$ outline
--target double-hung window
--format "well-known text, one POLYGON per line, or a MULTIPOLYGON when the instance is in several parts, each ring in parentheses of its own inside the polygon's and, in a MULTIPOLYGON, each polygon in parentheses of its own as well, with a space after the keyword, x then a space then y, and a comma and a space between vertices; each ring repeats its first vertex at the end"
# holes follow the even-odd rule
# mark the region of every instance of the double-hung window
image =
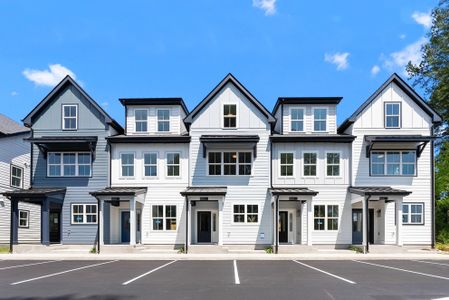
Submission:
POLYGON ((239 152, 238 155, 239 159, 238 163, 239 167, 239 175, 251 175, 252 156, 251 152, 239 152))
POLYGON ((136 109, 135 112, 135 128, 136 132, 147 132, 148 128, 148 110, 144 109, 136 109))
POLYGON ((22 228, 29 228, 29 211, 27 210, 19 210, 19 227, 22 228))
POLYGON ((72 204, 72 224, 96 224, 97 222, 97 204, 72 204))
POLYGON ((78 106, 76 105, 62 105, 62 124, 63 130, 77 130, 78 112, 78 106))
POLYGON ((293 108, 290 110, 291 124, 291 131, 300 132, 304 131, 304 109, 300 108, 293 108))
POLYGON ((157 176, 157 153, 144 153, 144 176, 147 177, 153 177, 157 176))
POLYGON ((317 174, 317 153, 303 153, 303 172, 304 176, 316 176, 317 174))
POLYGON ((78 175, 81 176, 90 176, 91 174, 91 154, 89 153, 78 153, 78 175))
POLYGON ((416 151, 372 151, 370 156, 371 164, 371 176, 414 176, 416 173, 416 151))
POLYGON ((178 153, 167 153, 167 164, 166 162, 167 168, 167 176, 172 177, 180 176, 180 154, 178 153))
POLYGON ((237 165, 237 152, 224 152, 223 154, 224 166, 223 164, 224 170, 224 175, 236 175, 237 165))
POLYGON ((10 184, 12 187, 21 188, 22 188, 23 184, 23 168, 13 165, 11 165, 11 170, 10 184))
POLYGON ((170 110, 166 109, 161 109, 157 111, 157 118, 158 132, 169 132, 170 130, 170 110))
POLYGON ((122 153, 121 156, 121 176, 124 177, 133 177, 134 175, 134 153, 122 153))
POLYGON ((384 112, 385 110, 385 121, 384 119, 385 124, 385 128, 400 128, 401 126, 401 104, 399 103, 390 103, 386 102, 385 105, 384 112))
POLYGON ((238 205, 233 205, 233 219, 234 223, 258 223, 258 205, 250 204, 245 205, 241 204, 236 204, 238 205))
POLYGON ((327 109, 325 108, 315 108, 314 110, 313 108, 314 124, 314 131, 319 132, 325 132, 327 129, 327 109))
POLYGON ((314 205, 314 230, 320 231, 329 230, 338 230, 339 210, 338 205, 314 205))
POLYGON ((326 162, 327 166, 326 171, 327 176, 331 177, 335 177, 340 176, 340 153, 327 153, 326 156, 326 162))
POLYGON ((222 161, 221 152, 209 152, 208 155, 208 163, 209 175, 221 175, 221 165, 222 161))
POLYGON ((208 175, 251 175, 252 163, 252 152, 208 152, 208 175))
POLYGON ((152 225, 153 230, 157 231, 166 230, 177 230, 177 218, 176 205, 152 205, 152 221, 153 227, 152 225))
POLYGON ((226 128, 236 128, 237 118, 237 105, 235 104, 225 104, 223 107, 223 127, 226 128))
POLYGON ((402 212, 403 224, 424 224, 424 217, 423 213, 424 209, 423 210, 424 204, 422 203, 403 203, 402 206, 402 212))
POLYGON ((91 153, 85 152, 49 152, 47 159, 47 173, 49 177, 61 177, 65 176, 72 177, 87 177, 91 176, 92 170, 92 160, 91 153))
POLYGON ((285 176, 293 176, 294 164, 294 154, 292 153, 281 153, 280 156, 280 176, 284 177, 285 176))

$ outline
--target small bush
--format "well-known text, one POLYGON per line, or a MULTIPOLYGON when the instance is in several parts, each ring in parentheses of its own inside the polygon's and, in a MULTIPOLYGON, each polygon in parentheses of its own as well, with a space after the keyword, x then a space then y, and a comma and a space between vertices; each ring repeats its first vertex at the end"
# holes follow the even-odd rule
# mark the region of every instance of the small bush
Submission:
POLYGON ((5 253, 9 253, 9 246, 0 246, 0 254, 5 253))
POLYGON ((449 244, 449 226, 447 227, 441 228, 437 234, 436 238, 437 242, 444 244, 449 244))
POLYGON ((269 246, 271 247, 267 247, 266 246, 265 251, 267 254, 272 254, 273 252, 273 247, 269 246))
POLYGON ((95 246, 90 249, 89 253, 94 254, 98 253, 97 252, 97 250, 95 246))
POLYGON ((185 249, 183 246, 178 249, 178 253, 181 254, 185 253, 185 249))
POLYGON ((437 243, 436 246, 437 249, 441 251, 449 251, 449 245, 440 243, 437 243))
POLYGON ((363 253, 363 251, 362 247, 352 245, 348 247, 349 250, 354 251, 357 253, 363 253))

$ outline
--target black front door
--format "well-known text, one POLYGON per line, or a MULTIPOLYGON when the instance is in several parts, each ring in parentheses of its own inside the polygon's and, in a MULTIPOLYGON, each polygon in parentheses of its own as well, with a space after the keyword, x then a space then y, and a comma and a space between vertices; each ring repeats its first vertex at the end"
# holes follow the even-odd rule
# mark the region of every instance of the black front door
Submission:
POLYGON ((124 243, 129 243, 130 241, 130 212, 128 211, 122 211, 121 214, 121 242, 124 243))
POLYGON ((369 209, 369 242, 370 244, 374 244, 374 209, 369 209))
POLYGON ((288 243, 288 212, 286 211, 280 211, 279 214, 279 243, 288 243))
POLYGON ((211 241, 211 212, 198 212, 197 228, 198 242, 199 243, 210 243, 211 241))
POLYGON ((51 211, 49 215, 49 227, 50 233, 49 231, 50 239, 50 243, 60 243, 61 239, 60 228, 60 213, 58 212, 53 212, 51 211))
POLYGON ((352 212, 352 243, 355 244, 362 244, 363 238, 363 214, 362 209, 353 209, 352 212))

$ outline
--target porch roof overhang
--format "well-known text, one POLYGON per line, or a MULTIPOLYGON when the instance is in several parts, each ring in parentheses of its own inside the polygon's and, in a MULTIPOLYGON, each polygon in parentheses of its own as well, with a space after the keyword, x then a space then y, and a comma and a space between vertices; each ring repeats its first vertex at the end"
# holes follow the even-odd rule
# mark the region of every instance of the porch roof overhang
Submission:
POLYGON ((285 187, 281 188, 273 188, 269 189, 272 195, 276 195, 276 196, 280 195, 293 196, 315 196, 319 193, 316 191, 314 191, 307 188, 288 187, 285 187))
POLYGON ((124 135, 118 135, 116 136, 112 136, 106 138, 109 143, 190 143, 191 137, 187 135, 134 135, 130 136, 124 135))
POLYGON ((417 157, 420 157, 425 147, 430 141, 435 138, 431 136, 411 135, 402 135, 398 136, 390 135, 382 135, 378 136, 374 135, 365 135, 365 142, 367 143, 366 150, 366 157, 369 158, 371 151, 376 145, 389 144, 397 144, 410 143, 413 150, 417 149, 416 150, 417 157))
POLYGON ((46 158, 48 152, 55 151, 87 151, 94 155, 98 138, 97 136, 45 136, 41 137, 24 139, 36 145, 46 158))
POLYGON ((280 134, 275 134, 270 137, 271 141, 275 143, 292 142, 314 142, 312 143, 321 142, 345 143, 351 143, 355 140, 355 136, 346 134, 288 134, 284 135, 280 134))
POLYGON ((2 195, 12 200, 17 200, 27 202, 43 202, 46 198, 51 197, 62 201, 65 195, 66 188, 53 187, 47 187, 37 188, 33 187, 28 189, 21 189, 2 193, 2 195))
POLYGON ((93 192, 89 193, 93 196, 97 198, 97 197, 106 196, 112 196, 112 197, 116 196, 119 198, 114 200, 120 201, 120 196, 134 196, 143 194, 147 192, 147 188, 145 187, 109 187, 93 192))
POLYGON ((387 186, 371 186, 369 187, 349 187, 349 192, 355 194, 362 196, 407 196, 411 194, 413 192, 394 188, 387 186))
POLYGON ((221 186, 198 186, 196 187, 187 187, 187 189, 181 192, 182 197, 183 196, 225 196, 227 192, 227 187, 221 186))
POLYGON ((213 148, 219 146, 223 146, 223 144, 237 144, 241 146, 247 147, 253 150, 254 157, 257 157, 257 144, 261 138, 257 135, 203 135, 199 138, 203 148, 203 156, 205 159, 207 152, 207 148, 213 148))

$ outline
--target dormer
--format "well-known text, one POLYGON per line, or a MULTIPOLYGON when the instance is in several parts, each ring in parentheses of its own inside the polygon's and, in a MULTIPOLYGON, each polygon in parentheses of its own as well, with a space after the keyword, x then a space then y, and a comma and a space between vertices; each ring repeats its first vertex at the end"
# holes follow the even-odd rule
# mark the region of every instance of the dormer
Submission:
POLYGON ((336 123, 336 107, 343 97, 280 97, 277 102, 273 110, 273 113, 277 120, 275 131, 281 134, 335 134, 337 130, 336 123))
POLYGON ((188 132, 183 120, 188 113, 188 111, 182 98, 123 98, 119 101, 125 106, 126 122, 126 135, 182 135, 188 132))

